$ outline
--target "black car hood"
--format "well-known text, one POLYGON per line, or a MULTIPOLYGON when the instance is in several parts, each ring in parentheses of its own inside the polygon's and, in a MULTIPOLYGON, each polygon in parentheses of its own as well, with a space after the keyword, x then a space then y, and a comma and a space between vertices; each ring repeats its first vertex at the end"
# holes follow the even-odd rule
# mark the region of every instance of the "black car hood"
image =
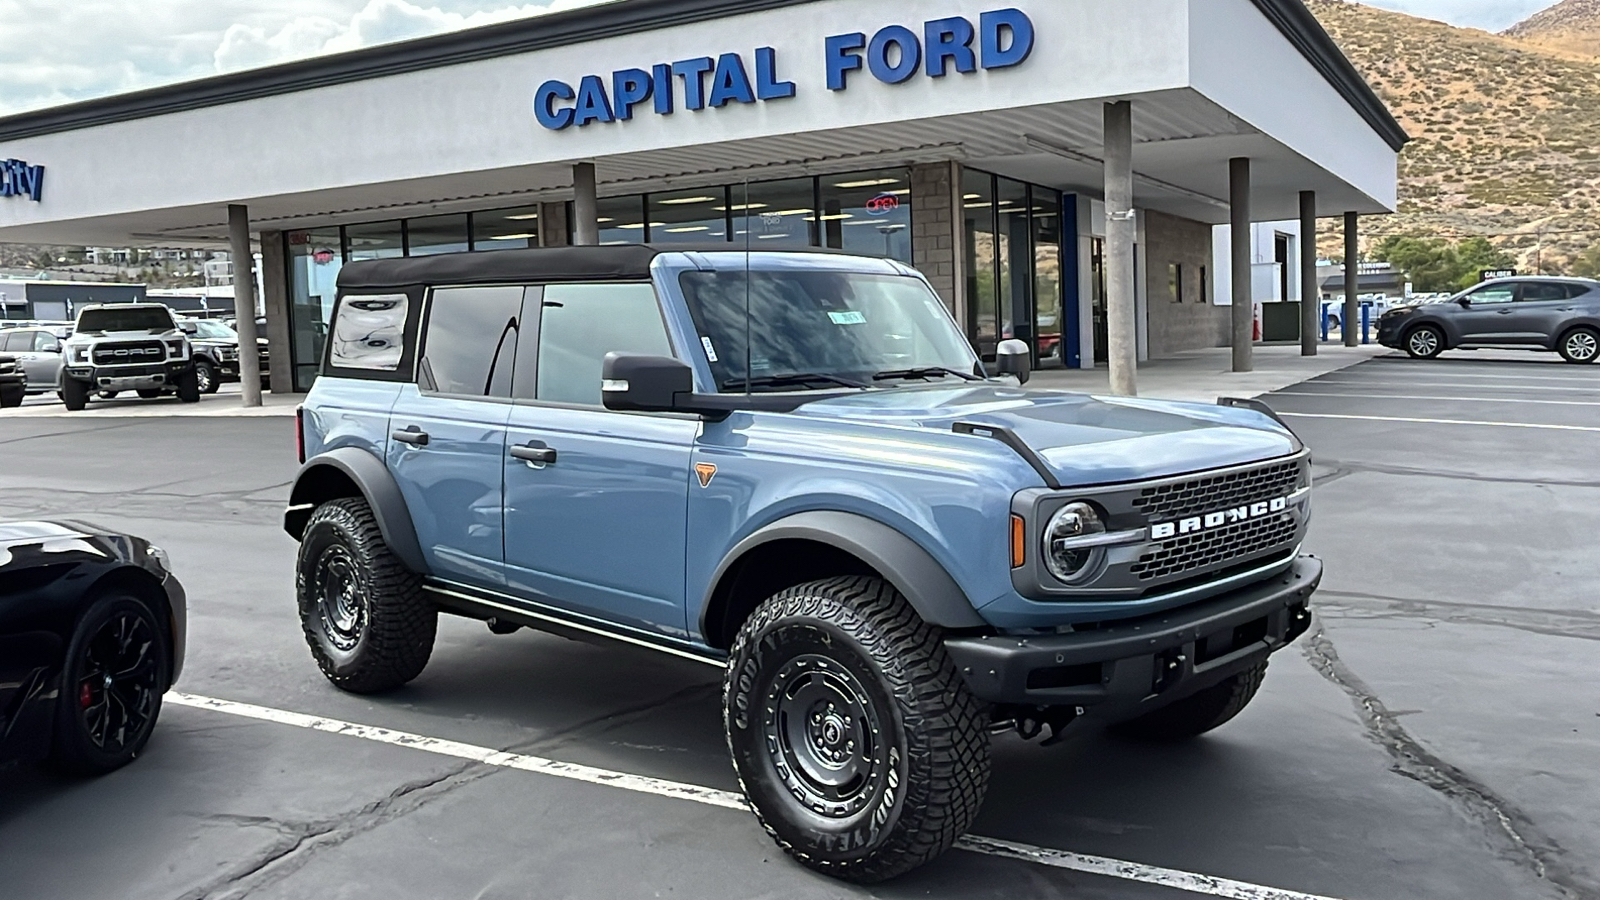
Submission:
POLYGON ((142 539, 79 522, 65 521, 0 521, 0 573, 9 569, 65 563, 118 561, 148 569, 162 570, 154 562, 150 544, 142 539))

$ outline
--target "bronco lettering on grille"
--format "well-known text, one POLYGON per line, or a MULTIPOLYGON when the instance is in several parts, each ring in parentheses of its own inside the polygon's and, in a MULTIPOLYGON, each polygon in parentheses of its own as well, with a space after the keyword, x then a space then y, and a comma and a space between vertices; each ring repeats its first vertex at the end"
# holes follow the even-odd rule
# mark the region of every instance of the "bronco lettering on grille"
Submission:
POLYGON ((1236 523, 1262 518, 1286 511, 1289 504, 1288 496, 1268 500, 1171 522, 1155 524, 1151 529, 1151 539, 1161 540, 1183 535, 1198 533, 1236 523))

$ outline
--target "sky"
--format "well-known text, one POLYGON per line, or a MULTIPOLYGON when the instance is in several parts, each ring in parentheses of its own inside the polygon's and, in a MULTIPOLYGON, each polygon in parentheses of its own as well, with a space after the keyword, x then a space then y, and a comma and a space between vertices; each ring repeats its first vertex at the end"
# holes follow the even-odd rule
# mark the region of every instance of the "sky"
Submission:
MULTIPOLYGON (((600 0, 221 0, 0 0, 0 21, 7 23, 0 45, 0 114, 34 109, 299 58, 598 3, 600 0)), ((1371 0, 1375 5, 1462 25, 1499 31, 1548 4, 1553 0, 1371 0)))

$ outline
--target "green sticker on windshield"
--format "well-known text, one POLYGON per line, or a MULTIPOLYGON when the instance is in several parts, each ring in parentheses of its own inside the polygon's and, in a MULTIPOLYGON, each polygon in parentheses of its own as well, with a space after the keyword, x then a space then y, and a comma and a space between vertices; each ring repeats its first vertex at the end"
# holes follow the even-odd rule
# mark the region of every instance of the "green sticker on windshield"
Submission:
POLYGON ((863 325, 867 323, 865 317, 861 312, 853 311, 847 311, 843 312, 829 312, 828 314, 831 321, 837 325, 863 325))

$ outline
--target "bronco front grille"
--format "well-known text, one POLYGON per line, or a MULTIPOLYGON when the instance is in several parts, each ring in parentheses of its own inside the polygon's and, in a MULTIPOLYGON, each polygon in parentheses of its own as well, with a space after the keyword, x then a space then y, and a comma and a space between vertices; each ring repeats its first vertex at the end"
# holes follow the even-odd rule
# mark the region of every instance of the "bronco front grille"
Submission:
POLYGON ((1301 486, 1301 461, 1295 460, 1252 469, 1246 469, 1163 484, 1143 489, 1132 505, 1152 523, 1208 513, 1290 495, 1301 486))
POLYGON ((1297 514, 1291 510, 1271 517, 1241 522, 1208 531, 1180 536, 1153 544, 1130 568, 1130 572, 1142 581, 1169 578, 1235 561, 1291 543, 1295 540, 1299 527, 1297 514))
POLYGON ((96 345, 91 352, 91 362, 95 365, 145 364, 162 361, 165 357, 165 348, 160 341, 142 341, 125 343, 96 345))

